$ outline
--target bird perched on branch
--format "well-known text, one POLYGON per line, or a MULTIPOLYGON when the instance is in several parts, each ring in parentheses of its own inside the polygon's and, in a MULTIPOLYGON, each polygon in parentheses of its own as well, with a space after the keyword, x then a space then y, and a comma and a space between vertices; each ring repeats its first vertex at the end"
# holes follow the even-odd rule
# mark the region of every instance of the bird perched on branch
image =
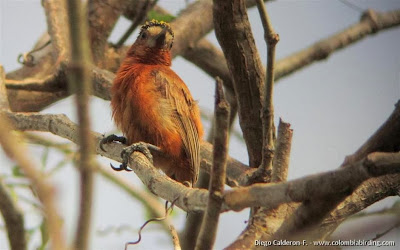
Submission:
MULTIPOLYGON (((112 94, 111 104, 113 119, 126 138, 119 137, 114 135, 104 138, 100 145, 113 141, 119 141, 132 146, 125 149, 123 153, 129 157, 133 151, 138 150, 146 153, 146 147, 143 151, 143 144, 138 144, 139 141, 159 147, 165 156, 154 158, 154 165, 160 168, 170 177, 189 186, 193 186, 196 182, 198 177, 200 161, 200 142, 203 132, 198 105, 193 99, 187 87, 180 77, 171 69, 171 50, 174 38, 173 31, 168 23, 152 20, 142 26, 138 37, 129 50, 117 73, 111 90, 112 94)), ((129 170, 126 160, 130 159, 126 157, 119 170, 129 170)))

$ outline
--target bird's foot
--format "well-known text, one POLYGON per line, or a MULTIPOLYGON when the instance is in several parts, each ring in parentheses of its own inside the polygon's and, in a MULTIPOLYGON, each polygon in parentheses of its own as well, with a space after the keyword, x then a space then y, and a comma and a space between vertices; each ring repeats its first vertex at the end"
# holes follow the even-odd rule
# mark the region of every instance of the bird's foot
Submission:
POLYGON ((126 144, 127 140, 126 138, 122 136, 118 136, 114 134, 112 134, 108 136, 103 138, 100 142, 100 146, 99 144, 100 149, 106 152, 106 151, 103 146, 105 144, 107 144, 113 142, 119 142, 123 144, 126 144))
POLYGON ((121 153, 122 163, 119 167, 115 167, 111 164, 110 164, 113 170, 118 171, 126 170, 127 171, 132 171, 132 169, 128 167, 129 159, 132 153, 136 151, 143 153, 153 165, 153 157, 149 149, 150 148, 159 149, 155 146, 147 143, 141 142, 138 143, 135 143, 129 146, 124 148, 121 153))

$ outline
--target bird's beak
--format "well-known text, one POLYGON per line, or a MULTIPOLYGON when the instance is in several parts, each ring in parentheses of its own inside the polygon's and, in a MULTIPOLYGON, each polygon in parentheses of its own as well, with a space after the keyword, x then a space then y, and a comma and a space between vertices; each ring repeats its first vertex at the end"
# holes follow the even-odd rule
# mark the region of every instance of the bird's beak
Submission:
POLYGON ((163 28, 161 32, 156 36, 148 41, 149 48, 150 47, 154 47, 156 46, 160 48, 164 47, 165 43, 166 36, 167 30, 166 26, 165 28, 163 28))

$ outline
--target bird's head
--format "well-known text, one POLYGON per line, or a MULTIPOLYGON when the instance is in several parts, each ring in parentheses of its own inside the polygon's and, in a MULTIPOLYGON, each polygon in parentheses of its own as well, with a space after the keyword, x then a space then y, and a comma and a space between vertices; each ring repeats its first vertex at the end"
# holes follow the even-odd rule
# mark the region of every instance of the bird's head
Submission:
POLYGON ((148 64, 156 64, 171 65, 171 56, 170 51, 172 47, 174 38, 174 34, 169 24, 162 21, 153 20, 145 23, 142 27, 139 34, 135 42, 128 51, 127 56, 128 60, 132 59, 138 62, 148 64))
POLYGON ((153 19, 152 21, 146 23, 142 26, 138 37, 135 43, 138 47, 142 47, 165 51, 169 51, 172 47, 174 38, 174 34, 169 24, 162 21, 158 21, 153 19))

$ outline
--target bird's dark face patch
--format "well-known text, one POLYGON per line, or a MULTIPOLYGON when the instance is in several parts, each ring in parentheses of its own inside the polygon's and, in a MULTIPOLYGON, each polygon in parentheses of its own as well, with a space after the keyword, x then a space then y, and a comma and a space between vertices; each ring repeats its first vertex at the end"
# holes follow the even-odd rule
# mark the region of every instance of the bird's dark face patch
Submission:
POLYGON ((144 45, 151 48, 158 48, 164 50, 171 50, 174 38, 174 34, 169 24, 165 22, 161 21, 157 21, 153 19, 152 21, 146 23, 142 26, 138 37, 136 43, 144 45))

